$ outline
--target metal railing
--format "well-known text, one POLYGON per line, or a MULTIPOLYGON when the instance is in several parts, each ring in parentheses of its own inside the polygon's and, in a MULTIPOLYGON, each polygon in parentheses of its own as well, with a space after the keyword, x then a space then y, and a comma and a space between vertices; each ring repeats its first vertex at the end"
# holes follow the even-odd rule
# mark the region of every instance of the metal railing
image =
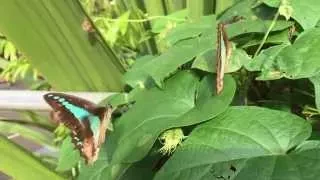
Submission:
MULTIPOLYGON (((0 110, 25 110, 46 111, 50 110, 50 108, 44 100, 43 97, 44 94, 48 93, 48 91, 38 91, 18 90, 0 90, 0 110)), ((81 97, 89 100, 96 103, 115 93, 89 92, 63 92, 65 93, 81 97)))
MULTIPOLYGON (((6 119, 11 120, 9 119, 21 120, 21 115, 17 112, 21 111, 30 110, 41 114, 48 113, 51 109, 49 105, 43 100, 43 95, 50 91, 40 91, 18 90, 0 90, 0 119, 6 119)), ((63 92, 65 93, 81 97, 93 102, 98 103, 107 97, 115 93, 95 92, 63 92)))

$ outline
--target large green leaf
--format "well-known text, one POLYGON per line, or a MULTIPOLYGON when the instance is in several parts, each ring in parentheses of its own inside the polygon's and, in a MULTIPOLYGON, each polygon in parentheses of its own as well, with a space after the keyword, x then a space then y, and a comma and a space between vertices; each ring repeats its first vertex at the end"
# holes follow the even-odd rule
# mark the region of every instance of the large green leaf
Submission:
POLYGON ((153 148, 148 155, 143 159, 142 160, 132 164, 122 173, 120 175, 122 176, 118 176, 118 180, 133 180, 137 179, 137 180, 141 179, 145 179, 147 180, 152 179, 156 172, 156 169, 159 162, 160 162, 161 165, 161 157, 160 153, 156 153, 152 150, 154 150, 153 148))
POLYGON ((212 16, 202 16, 199 22, 193 22, 185 23, 178 25, 172 30, 167 34, 166 39, 170 45, 174 44, 181 40, 191 38, 197 37, 205 32, 209 31, 213 34, 210 35, 214 35, 216 29, 215 26, 216 20, 216 16, 214 15, 210 15, 212 16))
POLYGON ((83 160, 82 162, 80 170, 80 174, 78 178, 78 180, 91 180, 118 179, 115 177, 119 177, 130 165, 131 164, 119 164, 111 165, 109 160, 110 154, 109 156, 110 152, 109 149, 112 148, 113 144, 110 144, 107 139, 105 144, 103 144, 100 150, 99 157, 97 161, 92 165, 84 165, 83 160))
MULTIPOLYGON (((292 9, 292 16, 297 22, 301 24, 301 26, 305 29, 309 29, 315 27, 317 23, 320 19, 320 13, 319 15, 320 9, 320 2, 317 0, 303 0, 305 1, 297 0, 287 0, 288 4, 292 9)), ((281 0, 262 0, 262 2, 263 2, 270 6, 278 8, 281 2, 281 0)))
POLYGON ((0 171, 4 172, 8 175, 15 179, 55 179, 57 180, 62 178, 51 170, 46 167, 41 163, 32 155, 26 151, 11 142, 6 138, 0 135, 0 157, 1 161, 0 166, 0 171))
MULTIPOLYGON (((192 68, 196 68, 204 71, 211 72, 216 72, 216 49, 211 49, 207 51, 196 57, 196 58, 192 65, 192 68)), ((240 49, 234 49, 232 52, 230 59, 226 67, 225 73, 226 72, 227 73, 234 72, 238 70, 244 65, 245 65, 249 63, 251 59, 244 50, 240 49)))
POLYGON ((81 168, 80 174, 78 178, 78 180, 98 180, 107 179, 111 179, 110 172, 111 168, 109 162, 108 164, 108 160, 101 158, 100 158, 91 166, 85 166, 81 168))
POLYGON ((132 162, 140 160, 145 156, 160 133, 164 130, 170 128, 174 124, 176 124, 174 120, 180 115, 188 111, 194 106, 195 90, 198 83, 198 79, 194 74, 186 72, 181 72, 168 80, 165 85, 165 88, 162 90, 156 87, 149 90, 146 90, 142 96, 136 99, 134 106, 119 119, 115 122, 114 126, 115 130, 110 135, 110 141, 118 142, 113 155, 113 164, 117 164, 121 162, 132 162))
MULTIPOLYGON (((285 30, 280 32, 276 32, 270 33, 266 40, 264 44, 272 45, 277 44, 290 44, 289 35, 288 37, 289 30, 287 29, 285 30)), ((246 39, 247 37, 248 41, 244 43, 246 44, 241 44, 241 48, 247 48, 252 46, 256 46, 260 44, 263 38, 263 34, 253 34, 243 37, 243 39, 246 39)))
MULTIPOLYGON (((227 24, 226 27, 227 33, 229 38, 233 38, 237 36, 245 34, 248 35, 253 33, 257 33, 262 34, 266 33, 271 24, 273 20, 273 16, 275 15, 276 11, 272 8, 270 8, 264 5, 256 6, 258 5, 256 0, 242 0, 235 3, 220 16, 218 18, 218 22, 231 22, 231 24, 227 24), (236 20, 238 21, 232 22, 236 16, 240 19, 236 20)), ((294 24, 290 21, 278 20, 275 25, 270 31, 278 31, 286 29, 294 24)), ((258 41, 260 42, 262 38, 258 41)))
MULTIPOLYGON (((236 3, 238 3, 236 2, 240 0, 227 0, 229 1, 221 0, 217 0, 213 2, 215 2, 215 13, 218 14, 219 14, 229 8, 236 3)), ((250 9, 248 8, 247 8, 245 9, 250 9)))
POLYGON ((320 65, 318 62, 318 58, 320 55, 318 48, 320 45, 320 41, 318 37, 320 36, 320 28, 314 28, 306 31, 302 33, 294 43, 293 45, 289 45, 283 44, 284 45, 275 46, 265 50, 246 67, 250 70, 256 70, 261 71, 261 76, 257 79, 265 80, 274 79, 278 79, 284 77, 291 79, 296 79, 313 77, 320 73, 320 65))
MULTIPOLYGON (((231 24, 227 26, 226 30, 229 38, 232 38, 239 35, 251 33, 263 33, 267 32, 267 31, 270 26, 272 22, 272 20, 268 20, 256 19, 254 20, 241 20, 237 22, 231 24)), ((271 31, 278 31, 283 30, 293 25, 293 22, 281 20, 280 19, 272 29, 271 31)))
POLYGON ((257 180, 268 179, 273 180, 280 179, 287 180, 292 179, 311 180, 318 179, 320 174, 319 167, 320 141, 304 141, 311 135, 311 127, 309 123, 297 116, 285 112, 256 107, 233 107, 228 109, 225 113, 199 126, 190 134, 188 139, 181 145, 173 156, 166 163, 156 176, 155 179, 188 180, 224 179, 247 180, 252 179, 257 180))
POLYGON ((76 149, 74 145, 71 141, 71 137, 69 135, 63 142, 60 149, 60 154, 58 164, 56 170, 59 171, 64 171, 69 170, 74 167, 76 166, 76 165, 80 160, 80 154, 78 150, 79 149, 76 149))
POLYGON ((287 77, 291 79, 305 78, 314 76, 320 72, 320 65, 318 62, 318 58, 320 55, 320 51, 317 49, 320 45, 320 39, 318 38, 320 35, 320 28, 315 28, 308 30, 301 34, 292 46, 287 46, 280 52, 276 58, 276 61, 279 68, 279 72, 281 73, 283 77, 287 77))
POLYGON ((165 88, 161 90, 156 87, 145 92, 144 95, 136 99, 136 104, 115 123, 115 131, 111 133, 109 141, 114 142, 115 146, 114 152, 112 158, 112 164, 125 163, 131 163, 140 160, 146 155, 161 132, 171 128, 191 125, 208 120, 223 112, 227 108, 231 101, 235 92, 235 84, 233 80, 230 76, 226 76, 225 81, 225 88, 221 95, 213 95, 215 90, 213 83, 212 75, 207 77, 202 80, 199 87, 196 92, 198 81, 193 74, 186 72, 181 72, 168 80, 165 84, 165 88), (195 94, 197 92, 197 100, 195 103, 195 94))
MULTIPOLYGON (((138 162, 131 164, 130 163, 126 164, 121 164, 111 165, 106 157, 101 157, 91 166, 86 166, 81 169, 80 174, 78 178, 78 180, 94 180, 115 179, 120 180, 143 179, 152 179, 155 173, 154 168, 159 159, 157 156, 152 155, 148 155, 142 160, 138 162)), ((106 149, 102 149, 105 151, 109 148, 106 145, 106 149)))
POLYGON ((148 55, 144 56, 141 56, 143 57, 137 59, 132 67, 125 73, 124 80, 126 83, 132 87, 141 86, 145 85, 146 82, 149 76, 147 72, 148 70, 144 68, 144 65, 148 63, 154 58, 154 56, 148 55))
POLYGON ((178 69, 182 65, 193 59, 195 57, 212 48, 213 44, 215 41, 213 37, 206 37, 197 38, 181 41, 176 45, 172 47, 166 52, 159 56, 151 60, 143 66, 148 72, 148 73, 155 81, 161 87, 163 79, 178 69))
POLYGON ((81 25, 86 16, 77 0, 56 0, 52 1, 44 0, 31 0, 25 1, 14 0, 10 1, 2 1, 0 8, 0 31, 4 34, 27 56, 30 61, 47 79, 56 89, 63 90, 90 90, 101 91, 105 90, 112 91, 121 91, 122 87, 121 78, 124 71, 123 68, 110 48, 104 42, 98 33, 89 34, 82 29, 81 25))
MULTIPOLYGON (((215 40, 215 16, 204 16, 199 23, 187 23, 180 25, 175 29, 167 36, 167 40, 173 45, 166 51, 159 56, 155 57, 147 62, 143 63, 139 65, 138 69, 143 69, 147 74, 151 76, 160 87, 164 79, 172 73, 176 71, 179 67, 188 62, 198 55, 210 49, 214 46, 215 40), (202 35, 199 37, 200 33, 202 35)), ((134 77, 139 75, 135 75, 133 72, 129 75, 134 77)))
POLYGON ((203 122, 208 120, 220 114, 226 110, 229 106, 233 99, 236 89, 236 85, 231 75, 226 75, 224 79, 224 89, 220 95, 216 95, 215 92, 216 91, 215 76, 207 75, 201 82, 197 90, 197 94, 195 106, 186 113, 177 118, 176 122, 179 122, 180 126, 186 126, 195 124, 203 122))
POLYGON ((172 24, 176 24, 182 23, 185 21, 186 21, 187 10, 186 9, 182 9, 184 10, 177 11, 161 18, 157 19, 155 19, 152 25, 152 32, 156 33, 160 33, 164 31, 168 25, 172 24))
POLYGON ((261 51, 259 55, 253 58, 251 62, 245 65, 246 69, 250 71, 261 71, 261 73, 259 77, 256 79, 263 80, 277 79, 281 78, 280 73, 276 73, 274 72, 276 67, 273 65, 277 56, 281 51, 283 49, 287 46, 289 46, 287 44, 283 44, 281 45, 273 46, 267 49, 261 51))
MULTIPOLYGON (((234 16, 243 17, 246 19, 255 19, 256 17, 256 13, 255 15, 253 7, 256 3, 256 0, 237 0, 237 2, 233 3, 229 8, 224 11, 218 10, 219 12, 216 13, 220 13, 222 12, 222 14, 218 14, 219 16, 219 20, 222 21, 226 21, 230 20, 230 17, 236 17, 234 16)), ((228 4, 231 2, 223 2, 223 0, 218 0, 220 1, 216 3, 224 3, 228 4)), ((260 9, 257 11, 263 12, 264 9, 260 9)), ((215 7, 218 8, 220 7, 215 7)))
POLYGON ((32 127, 8 121, 9 122, 0 120, 0 132, 2 133, 9 134, 13 134, 18 133, 19 135, 24 137, 30 140, 32 140, 39 143, 43 145, 47 145, 51 146, 53 145, 52 140, 53 140, 53 136, 47 132, 46 133, 42 132, 37 129, 32 129, 32 127))

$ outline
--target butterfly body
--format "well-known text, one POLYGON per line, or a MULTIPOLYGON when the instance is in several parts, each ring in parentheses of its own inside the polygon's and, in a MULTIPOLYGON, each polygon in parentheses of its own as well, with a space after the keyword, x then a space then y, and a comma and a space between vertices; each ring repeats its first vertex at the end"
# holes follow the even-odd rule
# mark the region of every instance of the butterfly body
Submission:
POLYGON ((107 126, 111 118, 111 114, 112 112, 111 107, 102 107, 84 99, 74 96, 61 93, 49 93, 44 95, 44 99, 53 109, 53 119, 66 125, 71 131, 72 141, 79 150, 81 154, 85 159, 87 163, 91 164, 97 159, 100 147, 103 142, 104 143, 107 126))

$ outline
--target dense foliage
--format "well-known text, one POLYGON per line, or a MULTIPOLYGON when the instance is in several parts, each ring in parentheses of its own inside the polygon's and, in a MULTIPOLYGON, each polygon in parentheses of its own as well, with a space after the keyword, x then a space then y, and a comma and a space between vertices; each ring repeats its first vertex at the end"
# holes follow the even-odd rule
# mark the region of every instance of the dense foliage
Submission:
MULTIPOLYGON (((118 14, 119 19, 112 19, 113 14, 105 14, 87 4, 86 8, 102 38, 113 48, 123 67, 129 67, 123 77, 124 91, 108 98, 100 104, 109 103, 118 108, 113 120, 113 131, 107 131, 107 140, 100 151, 99 158, 93 166, 85 165, 68 137, 62 143, 57 171, 62 172, 76 170, 77 179, 170 179, 174 180, 221 179, 252 180, 273 179, 290 179, 313 180, 318 179, 320 172, 319 110, 320 106, 319 94, 320 72, 319 54, 320 38, 319 18, 320 3, 312 0, 305 1, 291 0, 235 0, 222 7, 223 1, 216 1, 216 10, 205 12, 206 16, 195 16, 190 6, 160 18, 144 17, 139 10, 131 17, 129 11, 118 14), (233 50, 226 66, 223 91, 219 94, 216 93, 217 55, 217 32, 217 23, 232 22, 224 25, 233 50), (147 24, 151 29, 145 28, 140 35, 125 41, 147 24), (151 51, 146 50, 148 45, 141 45, 146 42, 158 45, 151 51), (130 57, 126 56, 126 52, 130 52, 130 57), (131 59, 136 60, 132 66, 131 59), (142 25, 133 23, 147 23, 142 25)), ((49 74, 48 82, 68 90, 72 88, 63 82, 59 85, 59 80, 43 70, 43 75, 49 74)), ((103 90, 109 87, 93 82, 87 86, 80 84, 78 89, 103 90)), ((98 77, 105 71, 100 71, 90 78, 98 77)), ((41 70, 47 69, 47 65, 41 64, 41 70)), ((87 57, 80 60, 88 65, 87 57)))

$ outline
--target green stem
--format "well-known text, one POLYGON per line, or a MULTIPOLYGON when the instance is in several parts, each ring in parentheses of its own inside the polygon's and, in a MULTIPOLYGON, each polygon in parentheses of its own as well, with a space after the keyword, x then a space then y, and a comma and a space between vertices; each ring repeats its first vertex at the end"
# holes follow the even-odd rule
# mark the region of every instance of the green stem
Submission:
POLYGON ((320 111, 318 109, 310 107, 311 106, 308 106, 304 109, 315 112, 318 114, 320 113, 320 111))
MULTIPOLYGON (((132 19, 124 20, 122 21, 129 22, 136 22, 140 23, 141 22, 145 22, 149 21, 163 18, 176 21, 185 21, 185 19, 175 18, 170 17, 166 16, 149 16, 151 17, 147 17, 144 19, 132 19)), ((119 19, 115 19, 102 17, 95 17, 94 19, 95 21, 102 20, 111 22, 115 22, 119 21, 119 19)))
POLYGON ((271 31, 275 25, 277 20, 279 16, 279 10, 278 10, 271 23, 261 42, 253 57, 256 57, 262 48, 268 37, 271 31))
POLYGON ((242 95, 240 96, 243 96, 243 105, 248 105, 248 90, 251 84, 252 78, 252 77, 245 69, 241 69, 241 75, 243 78, 241 83, 242 85, 242 89, 241 87, 242 95))

